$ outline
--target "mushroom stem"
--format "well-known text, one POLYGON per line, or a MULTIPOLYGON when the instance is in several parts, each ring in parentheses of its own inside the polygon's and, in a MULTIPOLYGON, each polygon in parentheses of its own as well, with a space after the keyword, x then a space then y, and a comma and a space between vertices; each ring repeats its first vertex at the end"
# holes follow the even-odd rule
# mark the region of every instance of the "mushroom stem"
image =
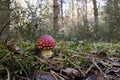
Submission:
POLYGON ((53 54, 52 50, 41 50, 41 56, 45 58, 48 58, 52 56, 53 54))

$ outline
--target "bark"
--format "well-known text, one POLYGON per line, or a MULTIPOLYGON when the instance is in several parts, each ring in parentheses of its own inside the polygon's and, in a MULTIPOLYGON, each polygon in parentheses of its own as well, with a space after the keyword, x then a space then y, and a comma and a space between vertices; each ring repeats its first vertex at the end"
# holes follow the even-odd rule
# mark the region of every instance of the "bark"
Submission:
POLYGON ((98 25, 98 14, 97 1, 95 0, 93 0, 93 4, 94 8, 93 7, 94 11, 94 21, 96 28, 98 25))
POLYGON ((80 22, 80 6, 79 8, 80 4, 79 6, 80 0, 77 0, 77 24, 81 23, 80 22))
POLYGON ((9 22, 10 19, 10 15, 11 11, 10 6, 10 0, 0 0, 0 27, 1 25, 0 30, 0 35, 1 33, 0 38, 1 39, 3 40, 6 39, 7 36, 9 31, 9 23, 8 23, 7 22, 9 22), (5 25, 7 26, 5 27, 7 28, 5 28, 4 24, 5 25), (7 24, 8 25, 6 25, 6 22, 7 24), (4 28, 4 32, 3 30, 4 28))
POLYGON ((83 5, 83 18, 84 24, 86 27, 88 22, 87 15, 87 0, 84 0, 83 5))
POLYGON ((53 20, 54 33, 55 33, 56 35, 59 30, 58 17, 59 11, 58 0, 53 0, 53 17, 54 15, 53 20))
POLYGON ((117 22, 119 26, 120 20, 119 21, 120 18, 120 9, 118 3, 119 5, 119 0, 114 0, 114 8, 115 12, 114 10, 115 14, 114 15, 116 19, 116 24, 117 22))
POLYGON ((63 0, 60 1, 61 5, 61 18, 63 21, 63 0))
POLYGON ((71 4, 72 12, 72 24, 74 27, 74 0, 72 0, 71 4))
POLYGON ((61 17, 61 24, 59 28, 63 28, 64 27, 64 23, 63 10, 63 4, 64 0, 60 0, 60 5, 61 17))

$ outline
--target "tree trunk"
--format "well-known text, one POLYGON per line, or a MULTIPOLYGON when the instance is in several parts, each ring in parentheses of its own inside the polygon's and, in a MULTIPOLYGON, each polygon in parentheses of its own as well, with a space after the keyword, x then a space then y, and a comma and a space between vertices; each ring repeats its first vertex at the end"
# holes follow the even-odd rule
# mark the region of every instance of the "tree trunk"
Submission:
POLYGON ((79 25, 80 21, 80 6, 79 8, 80 4, 79 6, 80 0, 77 0, 77 5, 76 3, 77 7, 77 25, 79 25))
POLYGON ((57 33, 59 30, 58 18, 59 10, 58 0, 53 0, 53 17, 54 15, 53 20, 53 24, 54 30, 54 34, 58 34, 57 33))
POLYGON ((87 14, 87 0, 84 0, 83 5, 83 16, 84 24, 86 27, 88 23, 87 14))
POLYGON ((9 31, 9 23, 11 10, 10 9, 10 0, 0 0, 0 39, 4 40, 4 38, 5 40, 7 36, 9 31))
POLYGON ((60 8, 61 14, 61 18, 60 22, 61 20, 61 25, 59 25, 59 28, 63 28, 64 27, 64 23, 63 10, 63 2, 65 1, 61 0, 60 1, 60 8))
POLYGON ((120 9, 119 4, 119 0, 114 0, 114 11, 115 9, 114 13, 115 11, 114 15, 116 20, 115 20, 118 25, 120 24, 120 19, 119 21, 120 17, 120 9))
POLYGON ((61 18, 63 21, 63 0, 60 0, 61 6, 61 18))
POLYGON ((93 4, 94 8, 93 7, 94 11, 94 23, 97 28, 98 26, 98 14, 97 1, 95 0, 93 0, 93 4))

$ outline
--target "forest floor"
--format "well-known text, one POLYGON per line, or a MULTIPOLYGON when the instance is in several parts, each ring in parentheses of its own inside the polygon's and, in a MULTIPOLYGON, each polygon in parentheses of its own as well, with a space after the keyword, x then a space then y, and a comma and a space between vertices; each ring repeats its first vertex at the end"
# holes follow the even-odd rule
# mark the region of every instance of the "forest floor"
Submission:
POLYGON ((0 45, 0 80, 7 80, 5 79, 12 80, 120 80, 120 42, 113 43, 101 42, 84 42, 80 41, 76 42, 72 41, 58 41, 56 46, 54 50, 53 49, 54 55, 49 59, 42 59, 39 54, 40 54, 39 50, 36 49, 35 43, 27 42, 16 42, 14 46, 13 45, 9 45, 9 46, 1 42, 0 45))

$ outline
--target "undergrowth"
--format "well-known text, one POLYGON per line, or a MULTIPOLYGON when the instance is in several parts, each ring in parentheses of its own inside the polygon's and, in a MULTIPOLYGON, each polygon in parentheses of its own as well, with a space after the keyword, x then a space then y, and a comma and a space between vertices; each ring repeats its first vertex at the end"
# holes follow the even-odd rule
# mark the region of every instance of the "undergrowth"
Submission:
MULTIPOLYGON (((26 42, 16 42, 17 46, 18 46, 22 49, 24 50, 24 54, 14 54, 16 53, 8 50, 6 45, 5 44, 1 42, 0 45, 0 77, 4 78, 4 80, 7 76, 7 73, 6 69, 9 69, 11 73, 12 74, 16 75, 20 75, 23 76, 21 75, 29 76, 36 70, 44 71, 48 71, 48 67, 44 65, 40 64, 42 65, 39 64, 39 66, 37 65, 38 63, 34 58, 34 56, 38 56, 34 53, 36 47, 36 43, 26 42)), ((107 49, 110 53, 110 55, 120 54, 120 45, 119 41, 118 43, 108 43, 102 42, 90 43, 84 42, 86 43, 82 42, 83 43, 70 41, 62 42, 64 41, 59 41, 56 46, 54 50, 53 51, 55 54, 60 55, 61 55, 62 60, 63 59, 67 60, 69 61, 63 62, 63 67, 70 67, 79 69, 82 68, 81 64, 84 63, 85 59, 81 57, 75 55, 80 55, 84 53, 90 54, 91 51, 96 50, 98 51, 105 50, 107 49), (69 62, 70 61, 72 62, 69 62)))

